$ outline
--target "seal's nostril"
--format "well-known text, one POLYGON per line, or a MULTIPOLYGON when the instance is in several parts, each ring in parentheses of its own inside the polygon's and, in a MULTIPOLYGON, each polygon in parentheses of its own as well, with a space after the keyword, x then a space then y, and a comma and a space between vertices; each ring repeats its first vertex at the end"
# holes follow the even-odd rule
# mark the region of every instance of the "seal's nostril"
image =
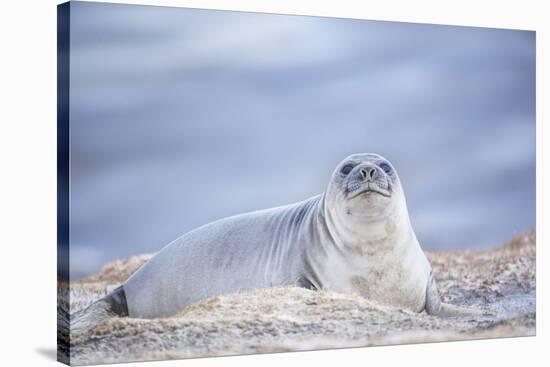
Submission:
POLYGON ((372 167, 363 167, 365 168, 361 168, 359 172, 362 180, 366 180, 373 181, 376 175, 376 169, 372 167))
POLYGON ((375 175, 376 171, 374 168, 370 168, 368 169, 369 171, 369 175, 370 179, 373 179, 375 175))

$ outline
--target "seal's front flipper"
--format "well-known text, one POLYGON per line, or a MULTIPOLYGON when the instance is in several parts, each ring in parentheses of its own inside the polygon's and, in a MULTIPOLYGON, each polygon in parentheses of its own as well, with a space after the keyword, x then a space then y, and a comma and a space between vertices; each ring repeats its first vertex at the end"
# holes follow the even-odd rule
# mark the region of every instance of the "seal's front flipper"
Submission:
POLYGON ((492 315, 490 312, 482 310, 449 304, 441 302, 437 287, 433 273, 430 273, 429 279, 426 291, 426 296, 425 309, 428 314, 443 317, 455 317, 488 316, 492 315))
POLYGON ((318 287, 310 280, 306 277, 305 276, 301 276, 296 280, 295 285, 296 286, 300 288, 304 288, 310 290, 319 290, 319 287, 318 287))

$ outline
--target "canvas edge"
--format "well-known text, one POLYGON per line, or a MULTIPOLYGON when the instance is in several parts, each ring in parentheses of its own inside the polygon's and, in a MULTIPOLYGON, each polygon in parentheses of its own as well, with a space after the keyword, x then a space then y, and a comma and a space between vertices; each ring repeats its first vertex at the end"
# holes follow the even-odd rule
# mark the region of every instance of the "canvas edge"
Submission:
POLYGON ((69 138, 70 98, 69 100, 70 71, 70 1, 57 5, 57 360, 62 363, 70 365, 70 297, 69 286, 70 282, 69 251, 70 242, 69 231, 69 151, 70 147, 69 138))

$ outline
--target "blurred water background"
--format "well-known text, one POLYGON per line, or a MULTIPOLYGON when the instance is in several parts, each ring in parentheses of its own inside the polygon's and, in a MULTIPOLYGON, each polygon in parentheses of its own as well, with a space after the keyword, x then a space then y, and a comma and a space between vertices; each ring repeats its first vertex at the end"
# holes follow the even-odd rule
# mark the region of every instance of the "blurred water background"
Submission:
POLYGON ((73 2, 71 8, 71 87, 70 91, 71 141, 71 277, 76 278, 97 272, 106 261, 158 250, 176 237, 198 226, 229 215, 303 200, 323 191, 337 162, 353 152, 378 152, 393 161, 406 190, 411 221, 425 250, 478 249, 499 245, 519 231, 535 226, 535 33, 526 31, 186 9, 177 8, 73 2))

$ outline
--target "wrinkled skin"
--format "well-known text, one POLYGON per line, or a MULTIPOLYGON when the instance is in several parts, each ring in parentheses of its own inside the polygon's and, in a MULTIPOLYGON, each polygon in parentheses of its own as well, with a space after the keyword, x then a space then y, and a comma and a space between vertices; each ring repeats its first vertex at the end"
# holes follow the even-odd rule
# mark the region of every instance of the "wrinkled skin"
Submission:
MULTIPOLYGON (((117 293, 117 299, 124 301, 124 305, 106 306, 119 310, 131 317, 148 318, 170 316, 192 303, 212 296, 258 288, 286 285, 292 285, 343 292, 354 291, 375 302, 418 312, 425 310, 431 314, 460 315, 469 311, 441 304, 429 263, 420 247, 410 223, 404 193, 395 168, 384 158, 376 154, 355 154, 345 159, 335 168, 325 193, 295 204, 228 217, 203 226, 187 233, 165 247, 131 276, 117 293)), ((111 305, 116 302, 108 295, 104 304, 111 305)))

